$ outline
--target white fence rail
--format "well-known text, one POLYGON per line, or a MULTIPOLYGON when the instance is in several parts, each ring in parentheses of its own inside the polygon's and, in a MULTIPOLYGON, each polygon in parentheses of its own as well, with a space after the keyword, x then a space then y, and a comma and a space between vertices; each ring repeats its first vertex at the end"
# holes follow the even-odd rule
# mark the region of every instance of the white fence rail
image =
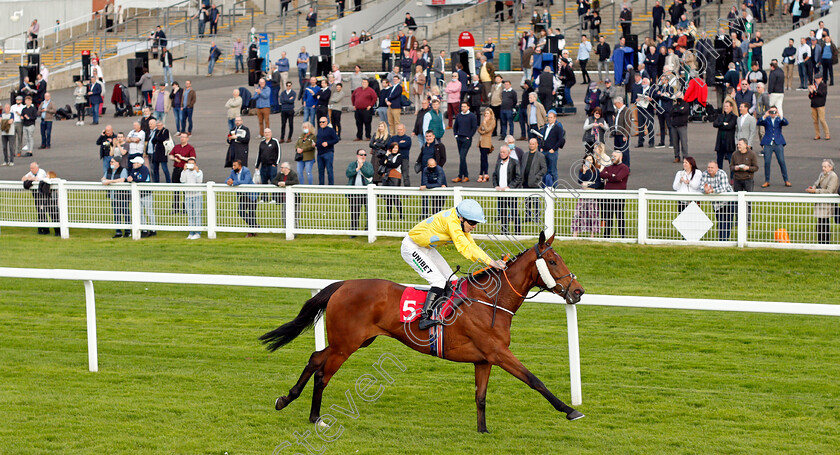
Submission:
MULTIPOLYGON (((50 279, 82 281, 85 289, 89 368, 91 372, 98 372, 98 345, 97 341, 95 299, 93 281, 181 284, 266 287, 298 289, 310 289, 313 295, 337 280, 273 277, 160 273, 58 269, 0 268, 0 277, 13 278, 50 279)), ((559 296, 545 293, 537 295, 531 302, 554 304, 564 304, 566 309, 569 358, 571 404, 575 406, 582 404, 582 394, 577 309, 578 305, 611 306, 668 309, 748 312, 826 316, 840 316, 840 305, 726 300, 669 298, 585 294, 577 305, 569 305, 559 296)), ((317 318, 314 325, 316 351, 326 348, 325 326, 322 318, 317 318)))
POLYGON ((476 199, 483 205, 490 221, 476 229, 478 239, 509 234, 522 238, 536 237, 542 229, 556 233, 559 239, 590 238, 594 240, 648 244, 686 244, 719 246, 800 248, 840 250, 839 195, 764 193, 691 194, 648 190, 618 191, 562 189, 513 190, 502 192, 486 189, 456 187, 425 190, 407 187, 297 186, 283 188, 267 185, 247 185, 232 187, 211 182, 198 185, 166 184, 122 184, 106 186, 96 182, 53 182, 50 197, 37 198, 19 182, 0 182, 0 226, 59 227, 62 237, 68 238, 70 229, 117 229, 129 231, 134 239, 139 239, 142 231, 199 231, 214 239, 218 232, 263 233, 284 234, 288 240, 300 234, 367 236, 371 243, 379 236, 402 236, 417 222, 439 210, 451 207, 465 198, 476 199), (683 216, 682 232, 673 225, 683 208, 694 200, 700 209, 693 216, 683 216), (183 202, 188 199, 197 209, 192 227, 183 202), (682 235, 690 229, 698 233, 696 237, 682 235), (828 234, 819 235, 821 227, 828 234))

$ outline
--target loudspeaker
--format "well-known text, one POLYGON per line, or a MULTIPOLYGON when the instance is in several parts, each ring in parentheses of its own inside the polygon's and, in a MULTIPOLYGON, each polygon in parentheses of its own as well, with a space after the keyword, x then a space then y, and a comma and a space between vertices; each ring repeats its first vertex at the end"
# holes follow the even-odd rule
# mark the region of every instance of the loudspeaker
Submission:
POLYGON ((331 67, 332 65, 330 56, 319 55, 317 56, 310 56, 310 62, 309 67, 310 73, 310 77, 318 77, 322 76, 326 77, 331 71, 331 67))
POLYGON ((25 76, 29 78, 30 83, 34 84, 39 71, 38 67, 33 65, 26 66, 19 66, 19 83, 18 87, 22 87, 25 76))
POLYGON ((91 74, 91 59, 89 51, 83 51, 81 58, 82 66, 81 73, 82 79, 86 82, 90 80, 91 74))
POLYGON ((329 46, 321 46, 320 49, 320 55, 323 56, 331 56, 331 47, 329 46))
POLYGON ((451 52, 451 72, 455 72, 457 70, 456 65, 457 63, 461 63, 463 69, 467 74, 468 76, 471 75, 471 70, 469 67, 469 56, 466 50, 459 50, 451 52))
POLYGON ((27 64, 30 65, 40 66, 40 54, 34 53, 32 54, 27 54, 27 64))
POLYGON ((563 49, 562 50, 561 42, 562 40, 562 44, 565 44, 565 39, 563 39, 559 36, 548 36, 546 41, 547 49, 547 53, 555 54, 559 55, 563 49))
POLYGON ((624 35, 625 40, 625 44, 626 46, 631 48, 635 51, 639 51, 638 44, 638 35, 634 34, 630 34, 628 35, 624 35))
POLYGON ((262 72, 261 70, 263 63, 263 58, 253 58, 248 60, 248 82, 249 86, 254 86, 258 84, 259 80, 262 76, 262 72))
POLYGON ((149 52, 147 51, 137 51, 139 52, 135 52, 135 58, 138 59, 142 60, 142 67, 145 68, 149 68, 149 52))
POLYGON ((143 61, 140 59, 127 59, 127 87, 135 87, 137 83, 143 74, 143 61))

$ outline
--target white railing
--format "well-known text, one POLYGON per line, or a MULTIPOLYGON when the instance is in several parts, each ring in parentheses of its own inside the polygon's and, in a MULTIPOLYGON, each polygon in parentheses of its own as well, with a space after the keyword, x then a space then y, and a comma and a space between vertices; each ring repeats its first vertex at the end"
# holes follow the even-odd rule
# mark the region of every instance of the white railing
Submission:
POLYGON ((649 244, 683 244, 717 246, 799 248, 840 250, 840 229, 835 221, 840 195, 825 195, 741 192, 716 195, 692 194, 646 190, 618 191, 559 189, 497 191, 486 189, 456 187, 422 190, 414 187, 295 186, 283 188, 267 185, 247 185, 232 187, 211 182, 199 185, 165 184, 123 184, 106 186, 96 182, 53 182, 51 198, 36 198, 18 182, 0 182, 0 226, 47 227, 59 228, 62 236, 67 239, 70 229, 128 229, 136 240, 143 231, 199 231, 214 239, 219 232, 284 234, 290 240, 299 234, 366 236, 371 243, 379 236, 402 236, 419 221, 439 210, 452 207, 466 197, 480 201, 490 221, 477 227, 476 238, 484 239, 509 234, 517 238, 534 238, 543 230, 555 233, 559 239, 587 238, 592 240, 649 244), (198 195, 198 224, 189 227, 187 214, 181 212, 185 196, 198 195), (680 209, 692 201, 698 203, 692 216, 680 209), (115 208, 127 212, 127 219, 115 220, 115 208), (828 227, 829 241, 817 234, 820 226, 828 227), (815 210, 830 214, 829 218, 816 219, 815 210), (680 214, 682 225, 678 230, 674 222, 680 214), (688 231, 695 231, 698 235, 682 235, 688 231))
MULTIPOLYGON (((252 276, 212 275, 110 271, 20 268, 0 268, 0 277, 36 279, 50 279, 82 281, 85 289, 89 371, 98 372, 98 348, 96 325, 95 295, 93 281, 181 284, 233 286, 268 287, 311 290, 313 295, 337 280, 252 276)), ((569 352, 570 386, 571 404, 575 406, 582 404, 582 394, 577 309, 579 305, 634 307, 643 308, 747 312, 825 316, 840 316, 840 305, 726 300, 670 298, 602 295, 584 294, 578 305, 570 305, 557 295, 545 293, 537 295, 531 302, 565 305, 567 320, 567 333, 569 352)), ((315 351, 326 348, 326 333, 323 318, 319 317, 314 321, 315 351)))

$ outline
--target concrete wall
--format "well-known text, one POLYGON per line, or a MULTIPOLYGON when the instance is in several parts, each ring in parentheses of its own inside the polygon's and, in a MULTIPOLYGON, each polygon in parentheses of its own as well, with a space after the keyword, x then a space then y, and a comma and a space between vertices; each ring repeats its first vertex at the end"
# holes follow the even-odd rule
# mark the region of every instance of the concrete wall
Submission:
POLYGON ((783 49, 787 47, 789 38, 793 38, 796 47, 799 47, 801 38, 809 36, 809 31, 818 28, 818 23, 821 19, 830 33, 829 33, 833 40, 840 35, 840 12, 834 12, 822 18, 818 18, 810 23, 804 26, 780 36, 767 43, 763 46, 763 62, 765 69, 769 69, 770 59, 775 58, 781 61, 781 56, 783 49))
MULTIPOLYGON (((63 23, 92 13, 91 0, 63 0, 59 1, 53 0, 0 0, 0 39, 15 34, 23 34, 28 28, 33 19, 37 19, 41 27, 39 37, 52 32, 56 19, 63 23), (23 16, 17 23, 10 20, 12 13, 23 9, 23 16)), ((12 49, 18 49, 21 45, 21 39, 8 40, 6 47, 12 49)))

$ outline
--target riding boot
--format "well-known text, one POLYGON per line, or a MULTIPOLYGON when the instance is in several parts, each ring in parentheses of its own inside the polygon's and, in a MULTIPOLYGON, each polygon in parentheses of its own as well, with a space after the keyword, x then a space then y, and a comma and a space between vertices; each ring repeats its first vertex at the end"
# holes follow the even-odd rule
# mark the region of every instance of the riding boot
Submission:
POLYGON ((437 299, 443 294, 443 290, 438 287, 432 287, 429 291, 423 306, 421 318, 418 323, 418 328, 421 330, 425 330, 440 322, 431 319, 432 315, 437 303, 437 299))

